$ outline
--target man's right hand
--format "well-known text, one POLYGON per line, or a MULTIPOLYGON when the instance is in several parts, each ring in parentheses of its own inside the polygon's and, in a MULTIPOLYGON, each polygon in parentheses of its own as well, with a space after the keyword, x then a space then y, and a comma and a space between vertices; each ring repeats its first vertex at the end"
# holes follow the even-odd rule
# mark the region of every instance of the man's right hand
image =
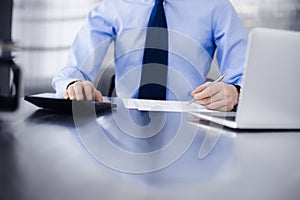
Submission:
POLYGON ((83 100, 92 101, 102 102, 103 100, 101 92, 96 89, 93 84, 89 81, 78 81, 74 83, 70 85, 69 85, 65 93, 64 94, 64 99, 67 99, 81 101, 83 100))

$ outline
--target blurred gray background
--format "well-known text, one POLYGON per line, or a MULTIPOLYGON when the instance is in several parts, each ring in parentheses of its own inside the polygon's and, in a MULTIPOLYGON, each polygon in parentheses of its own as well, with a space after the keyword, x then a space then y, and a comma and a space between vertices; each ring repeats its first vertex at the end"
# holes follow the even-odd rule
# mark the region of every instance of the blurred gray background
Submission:
MULTIPOLYGON (((19 51, 15 52, 15 60, 22 70, 22 85, 21 96, 43 92, 53 92, 51 85, 51 79, 65 64, 68 54, 70 46, 77 32, 84 21, 88 11, 101 2, 101 0, 14 0, 13 19, 12 37, 19 48, 19 51)), ((231 0, 248 31, 255 27, 263 27, 276 28, 300 31, 300 0, 231 0)), ((104 94, 107 92, 110 79, 111 81, 112 70, 108 70, 101 79, 100 88, 104 94)), ((213 79, 218 75, 218 71, 214 65, 207 77, 213 79)), ((103 65, 112 60, 112 53, 113 49, 111 48, 103 65)))

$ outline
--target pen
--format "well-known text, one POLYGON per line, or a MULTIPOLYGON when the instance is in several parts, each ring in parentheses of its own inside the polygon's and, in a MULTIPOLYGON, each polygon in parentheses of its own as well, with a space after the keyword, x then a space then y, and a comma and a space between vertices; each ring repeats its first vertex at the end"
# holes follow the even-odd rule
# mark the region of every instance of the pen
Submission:
MULTIPOLYGON (((227 75, 225 74, 224 74, 212 82, 208 84, 208 86, 204 89, 206 89, 213 86, 214 85, 219 82, 223 80, 223 78, 227 75)), ((195 102, 195 98, 194 98, 186 105, 189 105, 194 102, 195 102)))

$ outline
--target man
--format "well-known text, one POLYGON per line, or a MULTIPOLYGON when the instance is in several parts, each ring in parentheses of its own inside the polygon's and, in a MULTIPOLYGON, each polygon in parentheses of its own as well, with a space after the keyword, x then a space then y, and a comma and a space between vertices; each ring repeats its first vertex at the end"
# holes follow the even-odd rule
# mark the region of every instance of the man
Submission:
MULTIPOLYGON (((238 102, 239 88, 242 79, 247 41, 247 35, 239 18, 229 0, 164 0, 163 9, 166 20, 169 37, 168 56, 168 66, 166 99, 189 100, 193 98, 200 104, 204 105, 209 109, 231 111, 238 102), (226 74, 224 80, 208 88, 205 79, 210 66, 210 62, 217 48, 217 58, 221 74, 226 74)), ((61 70, 53 80, 53 86, 59 95, 63 95, 65 99, 77 100, 102 101, 102 94, 93 85, 99 67, 105 55, 107 49, 112 40, 115 44, 115 54, 116 90, 118 96, 138 98, 141 80, 142 67, 146 56, 137 44, 142 40, 144 46, 146 35, 141 31, 149 26, 148 22, 155 6, 162 4, 160 0, 104 0, 101 4, 89 13, 87 21, 79 32, 72 46, 70 56, 65 68, 61 70), (123 50, 129 47, 130 50, 123 50)))

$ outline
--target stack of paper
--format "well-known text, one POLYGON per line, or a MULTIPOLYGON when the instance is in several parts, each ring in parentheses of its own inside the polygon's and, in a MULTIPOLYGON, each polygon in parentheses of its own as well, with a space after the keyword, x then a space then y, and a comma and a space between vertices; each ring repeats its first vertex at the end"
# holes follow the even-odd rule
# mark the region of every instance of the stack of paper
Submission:
POLYGON ((195 103, 189 104, 188 105, 189 101, 169 101, 153 100, 133 99, 122 99, 124 104, 125 108, 130 109, 136 109, 142 111, 153 111, 174 112, 214 112, 207 109, 203 106, 195 103))

